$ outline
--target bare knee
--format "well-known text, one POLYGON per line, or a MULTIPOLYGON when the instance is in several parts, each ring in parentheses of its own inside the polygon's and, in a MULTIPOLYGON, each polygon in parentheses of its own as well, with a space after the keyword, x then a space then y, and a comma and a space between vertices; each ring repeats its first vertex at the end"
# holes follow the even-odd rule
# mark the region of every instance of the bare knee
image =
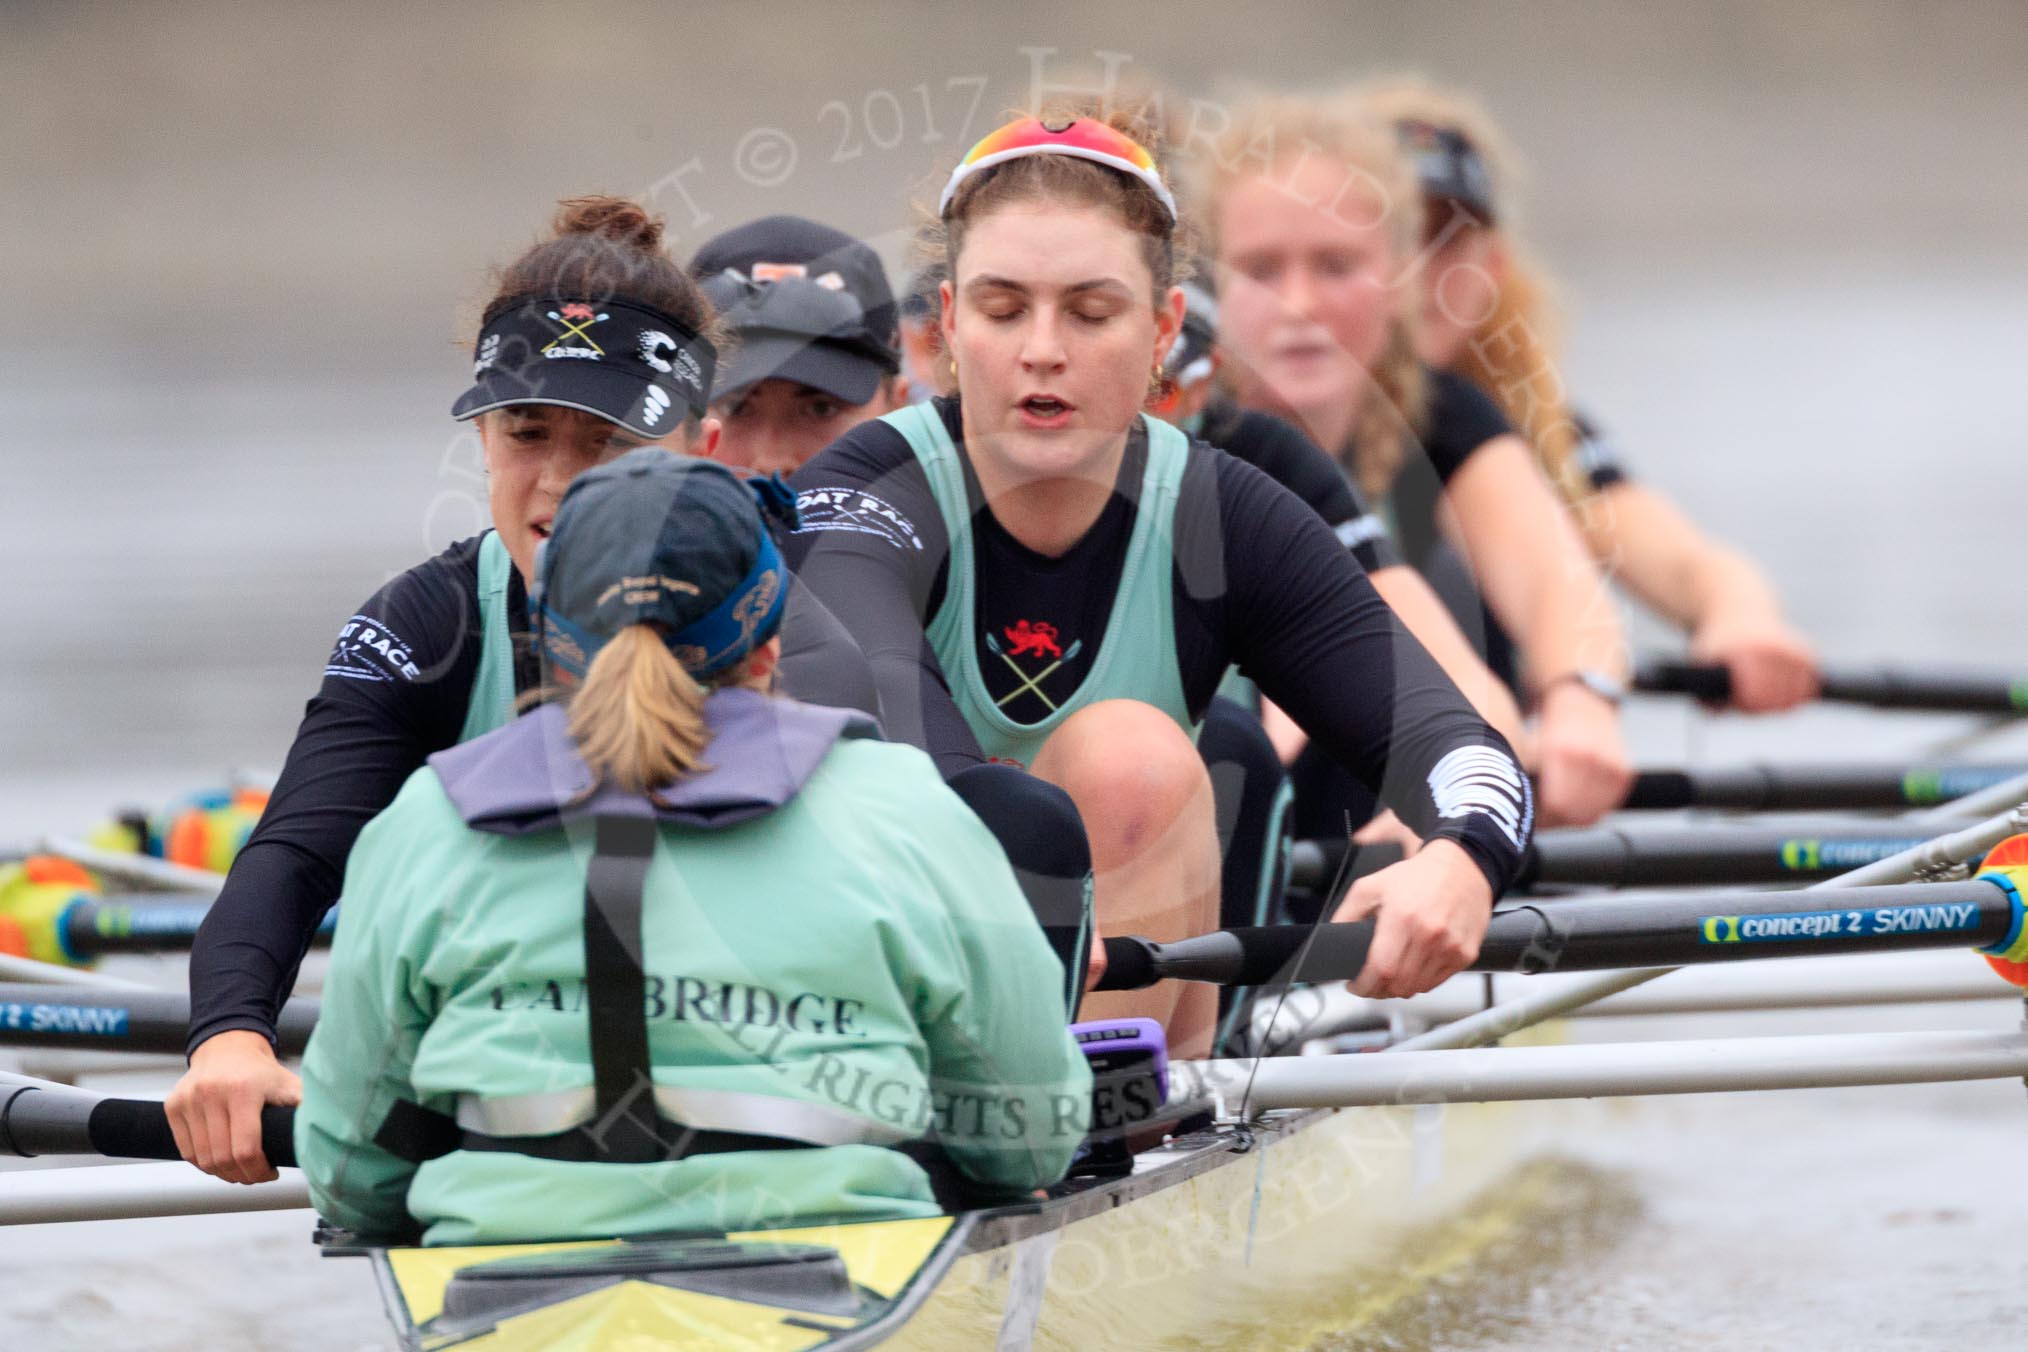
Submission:
POLYGON ((1209 811, 1210 781, 1192 739, 1170 717, 1150 705, 1130 700, 1103 701, 1081 709, 1055 731, 1035 759, 1033 773, 1063 787, 1075 801, 1091 835, 1094 857, 1144 847, 1192 810, 1209 811))

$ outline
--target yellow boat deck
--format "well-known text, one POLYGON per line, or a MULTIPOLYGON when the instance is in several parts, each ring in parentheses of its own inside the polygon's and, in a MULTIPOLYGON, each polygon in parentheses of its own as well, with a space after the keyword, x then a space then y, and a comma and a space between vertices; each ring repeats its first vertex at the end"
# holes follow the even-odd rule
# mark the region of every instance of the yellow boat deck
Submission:
POLYGON ((1271 1327, 1275 1346, 1308 1345, 1293 1325, 1314 1321, 1317 1337, 1389 1307, 1419 1285, 1469 1263, 1476 1252, 1510 1230, 1534 1195, 1518 1168, 1542 1142, 1543 1105, 1503 1104, 1372 1108, 1274 1115, 1251 1132, 1206 1132, 1139 1155, 1132 1177, 1067 1184, 1043 1202, 949 1217, 775 1230, 726 1237, 766 1245, 811 1245, 836 1253, 856 1299, 856 1310, 822 1309, 793 1297, 740 1299, 631 1277, 549 1300, 539 1291, 522 1311, 482 1322, 439 1319, 457 1273, 501 1258, 639 1248, 614 1242, 372 1251, 390 1312, 407 1347, 424 1350, 615 1352, 675 1347, 801 1352, 805 1349, 1025 1347, 1044 1349, 1247 1346, 1271 1327), (1408 1237, 1453 1220, 1441 1243, 1401 1262, 1408 1237))

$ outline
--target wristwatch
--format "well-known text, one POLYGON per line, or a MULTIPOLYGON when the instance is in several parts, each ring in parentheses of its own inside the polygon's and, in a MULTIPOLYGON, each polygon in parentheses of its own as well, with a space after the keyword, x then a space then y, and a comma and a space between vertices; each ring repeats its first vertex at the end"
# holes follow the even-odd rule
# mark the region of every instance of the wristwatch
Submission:
POLYGON ((1578 684, 1614 708, 1619 708, 1628 693, 1625 685, 1617 679, 1600 671, 1581 668, 1565 672, 1544 683, 1539 693, 1538 702, 1557 686, 1566 683, 1578 684))

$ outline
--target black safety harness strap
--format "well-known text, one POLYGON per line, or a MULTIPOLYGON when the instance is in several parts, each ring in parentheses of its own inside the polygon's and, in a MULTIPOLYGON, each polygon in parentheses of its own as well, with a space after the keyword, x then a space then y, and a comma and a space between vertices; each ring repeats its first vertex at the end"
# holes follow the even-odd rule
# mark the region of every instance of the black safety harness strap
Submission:
MULTIPOLYGON (((546 1136, 497 1136, 465 1128, 454 1117, 403 1099, 395 1101, 374 1137, 375 1145, 411 1163, 421 1164, 456 1151, 503 1152, 562 1162, 654 1163, 716 1153, 812 1148, 809 1141, 752 1133, 689 1128, 663 1117, 654 1098, 646 1007, 646 979, 642 951, 642 918, 646 877, 659 835, 654 818, 600 815, 594 819, 594 851, 587 873, 584 914, 587 1008, 596 1107, 592 1121, 546 1136)), ((925 1169, 938 1202, 948 1211, 980 1204, 981 1190, 957 1172, 934 1142, 912 1141, 893 1146, 925 1169)))
POLYGON ((654 818, 607 815, 593 818, 594 850, 587 872, 583 920, 589 1042, 594 1081, 594 1116, 589 1122, 548 1135, 500 1136, 465 1128, 453 1117, 405 1100, 395 1102, 374 1138, 377 1146, 418 1165, 458 1150, 517 1154, 563 1162, 652 1163, 714 1153, 809 1148, 808 1141, 751 1133, 687 1128, 660 1114, 654 1095, 646 1005, 642 926, 646 876, 659 836, 654 818))
MULTIPOLYGON (((460 1126, 455 1117, 397 1099, 374 1138, 377 1146, 411 1163, 421 1164, 457 1151, 517 1154, 551 1161, 579 1163, 642 1162, 619 1159, 609 1147, 609 1138, 594 1121, 548 1135, 518 1136, 493 1135, 460 1126)), ((648 1162, 672 1160, 719 1153, 810 1148, 810 1142, 759 1134, 686 1128, 661 1120, 669 1144, 660 1147, 648 1162)))
POLYGON ((659 1139, 645 1011, 646 981, 642 955, 642 913, 645 882, 658 834, 653 817, 601 816, 594 818, 595 846, 587 873, 583 923, 590 1048, 596 1099, 595 1119, 579 1130, 595 1139, 607 1160, 618 1163, 643 1163, 670 1158, 670 1147, 659 1139))

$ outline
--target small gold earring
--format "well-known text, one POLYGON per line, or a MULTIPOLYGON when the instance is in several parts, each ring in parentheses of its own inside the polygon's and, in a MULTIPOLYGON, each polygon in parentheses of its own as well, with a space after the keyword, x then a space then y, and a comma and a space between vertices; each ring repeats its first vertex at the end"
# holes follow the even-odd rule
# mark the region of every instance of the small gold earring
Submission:
POLYGON ((956 361, 953 357, 948 363, 950 376, 955 380, 958 376, 958 369, 956 361))

